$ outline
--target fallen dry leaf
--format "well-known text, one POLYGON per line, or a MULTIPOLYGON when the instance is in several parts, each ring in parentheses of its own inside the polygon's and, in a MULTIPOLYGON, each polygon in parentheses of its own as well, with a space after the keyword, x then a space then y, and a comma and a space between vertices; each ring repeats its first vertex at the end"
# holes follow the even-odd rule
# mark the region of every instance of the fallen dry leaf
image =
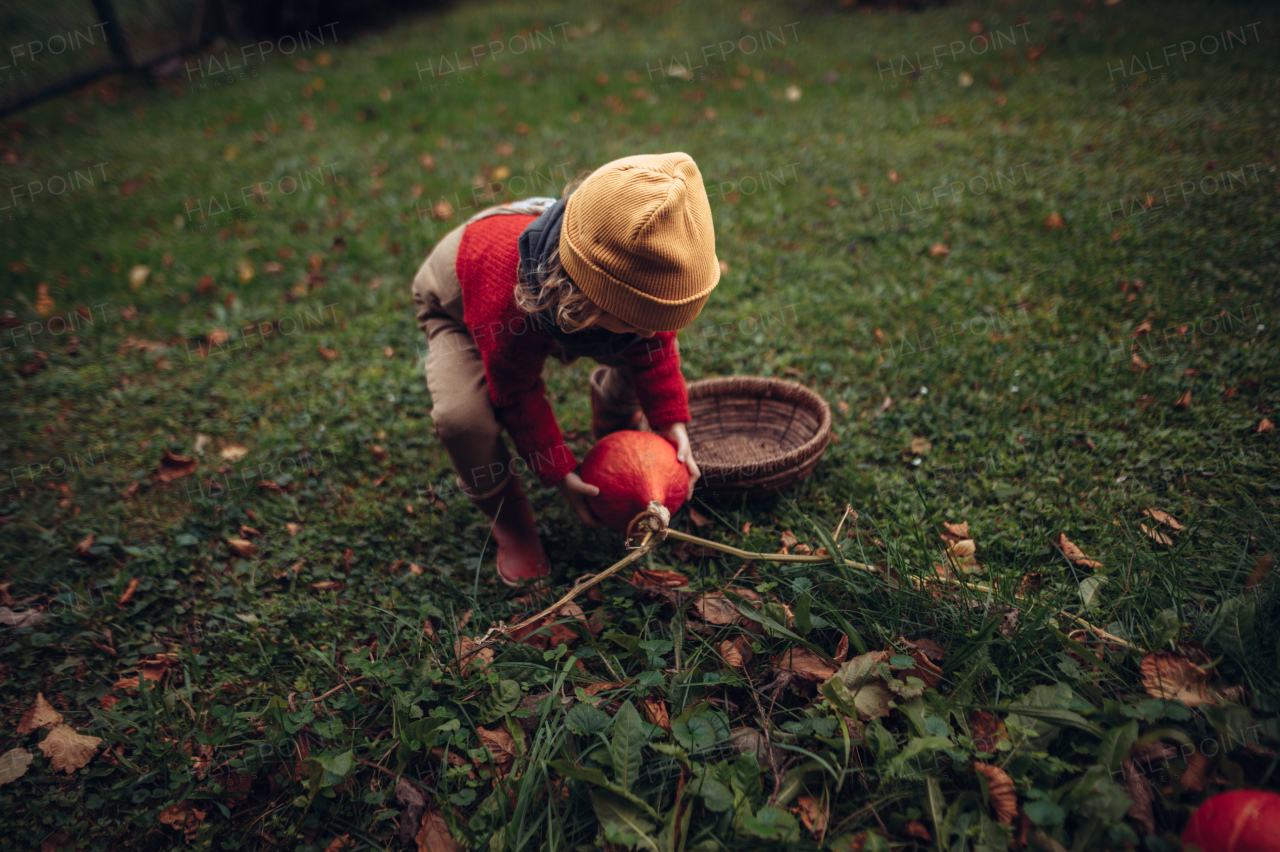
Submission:
POLYGON ((96 754, 101 738, 79 734, 68 725, 60 724, 51 729, 47 737, 37 745, 48 759, 53 770, 70 773, 85 766, 96 754))
POLYGON ((1143 511, 1144 514, 1161 524, 1170 528, 1176 531, 1180 531, 1184 529, 1184 525, 1179 522, 1175 517, 1163 511, 1157 509, 1149 508, 1143 511))
POLYGON ((1150 368, 1150 364, 1144 361, 1136 351, 1131 354, 1130 369, 1136 372, 1146 373, 1150 368))
POLYGON ((50 294, 48 286, 45 282, 38 282, 36 292, 36 299, 34 305, 36 312, 42 317, 47 317, 54 313, 56 309, 56 304, 50 294))
POLYGON ((131 290, 136 291, 146 284, 152 269, 148 266, 139 264, 132 267, 128 273, 128 277, 131 290))
POLYGON ((928 843, 932 841, 932 837, 926 826, 919 819, 913 819, 908 821, 903 825, 902 830, 903 834, 914 839, 928 843))
POLYGON ((950 253, 950 249, 947 244, 940 242, 936 242, 931 245, 928 251, 929 257, 934 258, 947 257, 950 253))
POLYGON ((656 698, 649 697, 642 699, 639 709, 649 723, 668 731, 672 730, 667 708, 664 702, 656 698))
POLYGON ((637 569, 630 578, 631 583, 640 588, 681 588, 688 585, 688 579, 683 575, 674 571, 663 569, 637 569))
POLYGON ((188 800, 164 809, 159 815, 158 819, 163 824, 182 832, 187 841, 193 841, 201 824, 207 816, 207 811, 196 808, 194 804, 188 800))
POLYGON ((927 439, 920 437, 916 437, 910 443, 909 448, 911 453, 920 456, 924 456, 931 450, 932 446, 931 442, 927 439))
POLYGON ((961 540, 970 538, 968 521, 957 524, 945 522, 943 524, 946 531, 943 537, 944 541, 951 543, 961 540))
POLYGON ((12 628, 22 628, 31 627, 38 623, 44 617, 44 613, 36 610, 29 609, 16 613, 6 606, 2 606, 0 610, 0 624, 12 628))
POLYGON ((1011 826, 1017 814, 1017 801, 1013 783, 1009 775, 1001 768, 981 762, 973 762, 973 768, 984 776, 988 782, 989 800, 1000 823, 1006 826, 1011 826))
POLYGON ((425 814, 415 840, 418 845, 418 852, 458 852, 459 848, 449 832, 447 824, 438 805, 433 804, 425 814))
POLYGON ((1058 212, 1054 211, 1049 214, 1045 219, 1043 223, 1044 227, 1048 229, 1062 229, 1066 226, 1063 218, 1058 212))
POLYGON ((516 757, 515 744, 513 737, 504 727, 499 726, 492 730, 478 727, 477 731, 481 744, 489 751, 494 768, 499 777, 506 777, 516 757))
POLYGON ((1204 787, 1206 773, 1210 764, 1210 758, 1197 748, 1187 760, 1185 769, 1178 778, 1184 792, 1201 792, 1204 787))
POLYGON ((721 657, 730 668, 742 670, 753 659, 754 654, 746 637, 738 636, 731 640, 726 640, 720 643, 718 650, 721 657))
POLYGON ((0 755, 0 786, 13 782, 25 774, 33 760, 33 755, 24 748, 16 747, 0 755))
POLYGON ((318 349, 319 354, 326 360, 331 361, 339 359, 340 353, 335 349, 319 346, 318 349))
POLYGON ((1072 542, 1066 537, 1065 533, 1059 533, 1053 540, 1054 544, 1058 546, 1066 557, 1077 566, 1095 569, 1103 567, 1103 563, 1088 557, 1072 542))
POLYGON ((459 638, 455 648, 455 654, 460 659, 465 658, 462 662, 464 670, 478 670, 487 667, 494 659, 495 653, 493 647, 484 647, 477 651, 475 650, 479 644, 470 637, 464 636, 459 638))
POLYGON ((792 531, 786 530, 781 533, 780 538, 781 549, 780 553, 787 554, 789 549, 797 544, 798 540, 792 531))
POLYGON ((1143 523, 1139 522, 1139 526, 1145 535, 1159 545, 1166 547, 1172 546, 1173 543, 1171 538, 1157 528, 1149 528, 1143 523))
POLYGON ((1190 408, 1192 399, 1191 390, 1188 389, 1176 400, 1173 407, 1177 410, 1186 410, 1190 408))
POLYGON ((1207 672, 1182 655, 1162 651, 1149 654, 1143 658, 1140 666, 1144 688, 1149 696, 1165 700, 1179 700, 1191 707, 1203 704, 1218 704, 1218 697, 1209 686, 1207 672))
POLYGON ((1138 771, 1131 760, 1126 759, 1121 762, 1125 793, 1132 803, 1125 813, 1141 827, 1143 836, 1150 836, 1156 834, 1156 829, 1153 811, 1154 793, 1150 782, 1144 773, 1138 771))
POLYGON ((117 602, 117 609, 122 609, 129 601, 132 598, 138 587, 140 580, 139 578, 132 578, 129 582, 125 590, 117 602))
POLYGON ((820 839, 825 832, 828 824, 828 817, 826 808, 822 802, 809 795, 805 794, 798 797, 794 806, 790 808, 791 812, 799 817, 802 823, 815 839, 820 839))
POLYGON ((224 539, 233 553, 243 558, 249 558, 257 554, 257 546, 247 539, 230 537, 224 539))
POLYGON ((732 624, 736 623, 741 617, 736 605, 721 592, 710 592, 697 597, 691 605, 697 612, 699 618, 706 623, 721 626, 732 624))
POLYGON ((17 734, 25 736, 43 727, 50 727, 61 724, 64 720, 62 716, 44 697, 42 693, 38 693, 35 701, 22 717, 17 728, 17 734))
POLYGON ((163 454, 157 471, 153 475, 153 479, 163 483, 168 483, 180 478, 193 474, 196 468, 196 459, 178 456, 166 450, 163 454))
POLYGON ((1245 588, 1252 589, 1261 583, 1271 572, 1275 564, 1276 560, 1274 556, 1270 554, 1265 554, 1257 560, 1254 567, 1246 581, 1245 588))
POLYGON ((235 444, 231 444, 222 448, 219 454, 221 459, 234 463, 238 461, 248 454, 249 448, 243 445, 235 444))
POLYGON ((96 539, 95 535, 90 534, 77 543, 73 548, 73 554, 83 560, 90 560, 94 558, 94 555, 90 553, 90 549, 94 546, 96 539))
POLYGON ((1007 730, 1001 719, 988 711, 978 710, 970 714, 969 721, 971 733, 976 747, 982 752, 995 753, 1000 742, 1010 740, 1007 730))
POLYGON ((1264 417, 1259 423, 1256 430, 1256 434, 1266 434, 1273 430, 1274 424, 1269 419, 1264 417))
POLYGON ((1148 334, 1153 330, 1153 326, 1150 320, 1145 320, 1134 328, 1132 334, 1136 338, 1144 334, 1148 334))
POLYGON ((775 666, 795 673, 805 679, 817 682, 825 682, 836 674, 836 669, 812 651, 804 648, 793 647, 781 653, 773 662, 775 666))

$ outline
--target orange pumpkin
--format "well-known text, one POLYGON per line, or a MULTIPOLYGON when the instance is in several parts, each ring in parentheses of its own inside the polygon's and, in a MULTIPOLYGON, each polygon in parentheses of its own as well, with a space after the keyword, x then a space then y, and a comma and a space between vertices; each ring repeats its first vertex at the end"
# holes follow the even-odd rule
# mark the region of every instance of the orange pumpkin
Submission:
POLYGON ((607 435, 595 444, 585 457, 580 470, 583 481, 600 489, 600 495, 587 498, 588 505, 600 520, 614 530, 625 532, 630 521, 647 508, 650 501, 660 501, 673 515, 683 503, 688 492, 689 476, 687 469, 677 458, 674 446, 664 438, 654 433, 624 430, 607 435))
POLYGON ((1239 790, 1216 795, 1207 800, 1195 811, 1184 830, 1181 839, 1187 848, 1196 847, 1203 852, 1280 852, 1280 795, 1263 791, 1239 790))

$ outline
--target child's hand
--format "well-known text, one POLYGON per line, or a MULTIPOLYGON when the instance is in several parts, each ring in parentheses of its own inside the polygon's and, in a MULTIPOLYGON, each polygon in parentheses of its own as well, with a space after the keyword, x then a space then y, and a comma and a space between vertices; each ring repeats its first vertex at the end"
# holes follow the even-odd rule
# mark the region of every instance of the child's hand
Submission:
POLYGON ((672 424, 660 434, 676 447, 677 459, 685 464, 690 476, 688 493, 685 500, 692 499, 695 485, 701 474, 699 467, 694 460, 685 425, 682 421, 672 424))
POLYGON ((576 472, 569 472, 556 486, 583 523, 594 526, 603 525, 591 510, 585 499, 588 496, 595 496, 599 494, 599 488, 584 482, 576 472))

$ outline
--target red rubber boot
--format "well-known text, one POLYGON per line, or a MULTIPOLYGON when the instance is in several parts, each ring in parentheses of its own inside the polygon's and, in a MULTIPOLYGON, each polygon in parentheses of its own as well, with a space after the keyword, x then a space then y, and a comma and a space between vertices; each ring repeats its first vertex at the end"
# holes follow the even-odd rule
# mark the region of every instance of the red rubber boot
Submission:
POLYGON ((506 586, 518 587, 549 574, 549 562, 539 536, 531 506, 523 490, 518 476, 511 475, 506 484, 499 492, 474 502, 490 520, 492 533, 497 546, 497 568, 499 577, 506 586))

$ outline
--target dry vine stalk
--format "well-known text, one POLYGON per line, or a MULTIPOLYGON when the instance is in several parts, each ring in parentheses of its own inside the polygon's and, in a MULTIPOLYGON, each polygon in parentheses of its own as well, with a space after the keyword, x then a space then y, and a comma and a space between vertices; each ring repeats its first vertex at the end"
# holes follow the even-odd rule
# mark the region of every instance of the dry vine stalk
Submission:
MULTIPOLYGON (((847 566, 878 575, 883 575, 878 567, 844 558, 841 554, 815 555, 789 554, 770 554, 747 551, 669 528, 670 512, 658 501, 651 501, 645 511, 636 515, 628 525, 625 542, 630 553, 610 567, 578 583, 553 604, 534 615, 510 626, 500 622, 489 629, 478 644, 459 658, 459 662, 515 632, 554 614, 581 594, 650 552, 669 537, 723 552, 744 560, 801 563, 821 563, 840 561, 847 566), (642 539, 634 549, 630 548, 632 537, 642 533, 642 539)), ((1060 610, 1059 614, 1090 630, 1108 642, 1114 642, 1134 650, 1143 651, 1141 647, 1114 635, 1071 613, 1060 610)), ((952 577, 948 582, 973 591, 994 595, 995 588, 981 583, 964 583, 952 577)), ((920 577, 908 576, 914 587, 919 588, 925 584, 920 577)), ((1015 600, 1022 597, 1015 592, 1015 600)))

